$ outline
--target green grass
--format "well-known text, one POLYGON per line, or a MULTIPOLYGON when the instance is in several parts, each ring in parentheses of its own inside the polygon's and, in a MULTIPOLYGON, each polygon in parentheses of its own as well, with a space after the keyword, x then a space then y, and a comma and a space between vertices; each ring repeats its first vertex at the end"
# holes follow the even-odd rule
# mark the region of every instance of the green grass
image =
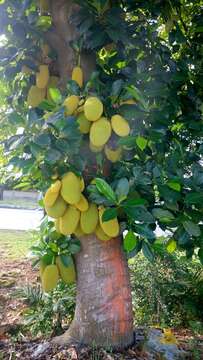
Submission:
POLYGON ((8 258, 17 259, 24 258, 28 253, 29 249, 35 241, 31 232, 27 231, 4 230, 3 230, 0 230, 0 243, 1 255, 3 259, 8 258))

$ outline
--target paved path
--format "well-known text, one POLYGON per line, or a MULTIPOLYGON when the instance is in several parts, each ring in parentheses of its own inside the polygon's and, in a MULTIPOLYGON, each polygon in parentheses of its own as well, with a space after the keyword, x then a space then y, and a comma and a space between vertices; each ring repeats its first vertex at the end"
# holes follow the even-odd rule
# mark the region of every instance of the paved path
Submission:
POLYGON ((26 230, 37 229, 40 223, 40 221, 43 215, 42 211, 36 210, 11 209, 5 208, 0 208, 0 229, 22 230, 26 230))

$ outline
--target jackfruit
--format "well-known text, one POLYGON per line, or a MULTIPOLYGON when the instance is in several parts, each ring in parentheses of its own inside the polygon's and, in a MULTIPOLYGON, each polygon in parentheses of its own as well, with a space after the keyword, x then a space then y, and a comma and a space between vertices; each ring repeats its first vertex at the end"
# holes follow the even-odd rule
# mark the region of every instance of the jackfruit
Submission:
POLYGON ((81 113, 77 118, 77 122, 79 125, 79 129, 82 134, 86 134, 89 133, 91 125, 91 122, 85 117, 84 113, 81 113))
POLYGON ((70 95, 72 96, 69 96, 65 99, 64 104, 66 110, 65 112, 67 116, 72 115, 77 108, 78 106, 79 101, 79 97, 75 95, 70 95))
POLYGON ((80 200, 76 205, 75 203, 75 207, 81 211, 81 212, 89 210, 88 209, 89 205, 87 200, 83 194, 81 194, 81 196, 80 200))
POLYGON ((97 121, 92 124, 90 131, 90 141, 94 146, 99 147, 105 145, 109 139, 111 135, 111 124, 104 116, 97 121))
POLYGON ((59 218, 55 220, 55 228, 58 233, 60 233, 60 227, 59 226, 60 222, 60 218, 59 218))
POLYGON ((56 264, 58 268, 61 279, 67 284, 70 284, 76 281, 76 274, 74 265, 73 265, 66 267, 63 263, 60 257, 57 257, 56 260, 56 264))
POLYGON ((136 104, 136 101, 133 99, 130 99, 126 100, 122 101, 121 100, 120 105, 126 105, 124 104, 132 105, 136 104))
POLYGON ((81 213, 80 225, 82 230, 85 234, 90 234, 94 232, 96 228, 98 221, 98 210, 96 204, 91 203, 87 211, 81 213))
POLYGON ((50 52, 50 48, 48 44, 44 43, 46 44, 42 44, 41 48, 42 50, 42 54, 45 58, 46 57, 48 56, 50 52))
POLYGON ((84 111, 86 118, 90 121, 94 121, 98 120, 101 116, 103 112, 103 105, 101 101, 96 97, 89 97, 86 101, 84 105, 84 111))
POLYGON ((49 292, 54 289, 57 285, 59 278, 59 273, 58 269, 56 265, 47 265, 42 275, 42 287, 44 291, 45 292, 49 292))
POLYGON ((72 72, 72 80, 76 81, 76 82, 79 86, 80 87, 84 86, 83 85, 83 72, 81 68, 82 67, 77 66, 76 68, 75 66, 72 72))
POLYGON ((67 205, 64 199, 59 195, 55 202, 53 206, 49 207, 50 206, 45 206, 45 208, 47 215, 51 217, 56 219, 64 215, 65 212, 67 208, 67 205))
POLYGON ((116 218, 113 219, 108 221, 103 222, 102 220, 102 216, 105 210, 105 208, 104 207, 100 207, 99 210, 99 217, 100 225, 105 234, 112 238, 113 237, 115 237, 119 235, 119 226, 118 219, 116 218))
POLYGON ((130 132, 130 128, 128 123, 122 116, 118 115, 113 115, 111 119, 111 124, 114 131, 118 136, 123 137, 128 136, 130 132))
POLYGON ((104 146, 94 146, 91 142, 90 140, 89 146, 90 150, 95 153, 101 152, 103 150, 104 146))
POLYGON ((81 187, 80 178, 79 178, 72 172, 68 172, 63 176, 62 180, 61 195, 64 199, 64 200, 70 204, 76 204, 80 201, 81 193, 81 187))
POLYGON ((79 238, 85 235, 81 228, 80 224, 78 224, 78 225, 75 231, 74 230, 74 235, 78 238, 79 238))
POLYGON ((56 88, 58 85, 59 81, 59 77, 55 76, 50 76, 49 81, 47 87, 47 99, 50 101, 52 101, 52 98, 49 91, 50 88, 56 88))
POLYGON ((47 85, 49 80, 49 70, 48 65, 40 65, 39 67, 39 71, 40 72, 36 73, 36 85, 39 89, 43 89, 46 88, 47 85))
POLYGON ((40 277, 42 280, 42 276, 45 269, 47 265, 41 260, 39 264, 40 277))
POLYGON ((61 186, 61 182, 62 181, 58 180, 53 184, 52 184, 46 192, 44 197, 44 201, 45 207, 49 207, 53 206, 59 194, 59 193, 61 186))
POLYGON ((36 86, 32 85, 28 92, 27 100, 28 106, 30 106, 34 108, 38 106, 44 99, 46 95, 46 89, 40 89, 36 86))
POLYGON ((119 147, 114 150, 112 149, 107 145, 106 144, 104 151, 107 158, 107 159, 113 163, 114 163, 120 160, 121 158, 122 153, 122 149, 123 148, 119 147))
POLYGON ((103 241, 107 241, 111 239, 111 237, 110 237, 104 233, 104 232, 100 225, 98 224, 96 228, 95 233, 98 239, 103 241))
POLYGON ((21 72, 25 74, 32 74, 32 72, 33 72, 31 68, 30 69, 27 65, 23 65, 21 69, 21 72))
POLYGON ((40 11, 43 12, 48 12, 50 8, 50 4, 49 0, 40 0, 40 11))
POLYGON ((76 229, 78 225, 80 218, 80 211, 73 206, 69 206, 64 214, 59 220, 59 225, 60 233, 62 233, 64 235, 71 235, 76 229))
POLYGON ((83 192, 85 188, 85 183, 83 177, 81 177, 80 180, 80 188, 81 192, 83 192))

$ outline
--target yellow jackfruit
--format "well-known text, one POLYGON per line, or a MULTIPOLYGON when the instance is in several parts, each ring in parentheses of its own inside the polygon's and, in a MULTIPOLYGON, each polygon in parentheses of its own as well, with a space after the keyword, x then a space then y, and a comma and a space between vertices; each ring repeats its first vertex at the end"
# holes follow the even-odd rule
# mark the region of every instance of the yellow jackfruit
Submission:
POLYGON ((94 146, 91 142, 90 140, 89 146, 90 150, 95 153, 101 152, 103 150, 104 146, 94 146))
POLYGON ((98 224, 96 228, 95 233, 98 239, 103 241, 107 241, 111 239, 112 238, 105 234, 105 233, 99 224, 98 224))
POLYGON ((71 235, 76 229, 78 225, 80 218, 80 211, 73 206, 68 206, 67 210, 66 211, 62 217, 60 217, 59 221, 59 225, 60 233, 62 233, 64 235, 71 235))
POLYGON ((46 95, 46 89, 40 89, 36 86, 32 85, 30 89, 29 90, 28 94, 27 99, 28 106, 30 106, 34 108, 38 106, 44 99, 46 95))
POLYGON ((78 225, 75 231, 74 230, 74 235, 78 238, 79 238, 85 235, 81 228, 80 224, 78 224, 78 225))
POLYGON ((76 82, 79 86, 80 87, 84 86, 83 85, 83 72, 81 68, 82 67, 77 66, 76 68, 75 66, 72 72, 72 80, 76 81, 76 82))
POLYGON ((81 177, 80 180, 80 188, 81 192, 84 191, 85 187, 85 183, 83 177, 81 177))
POLYGON ((46 192, 44 197, 44 201, 45 207, 49 207, 53 206, 59 194, 59 193, 61 186, 61 182, 62 181, 58 180, 53 184, 52 184, 46 192))
POLYGON ((79 97, 75 95, 70 95, 72 96, 69 96, 65 99, 64 104, 66 110, 66 114, 67 116, 72 115, 77 108, 78 106, 79 101, 79 97))
POLYGON ((39 264, 40 277, 42 280, 42 276, 45 269, 47 265, 41 260, 39 264))
POLYGON ((106 144, 104 151, 107 158, 107 159, 113 163, 114 163, 120 160, 121 158, 122 153, 122 149, 123 148, 119 147, 114 150, 112 149, 107 145, 106 144))
POLYGON ((85 234, 90 234, 94 232, 96 228, 98 221, 98 210, 96 204, 91 203, 87 211, 81 213, 80 225, 82 230, 85 234))
POLYGON ((92 124, 90 131, 90 141, 94 146, 99 147, 105 145, 109 139, 111 135, 111 124, 104 116, 97 121, 92 124))
POLYGON ((130 132, 130 128, 128 123, 122 116, 118 115, 113 115, 111 119, 111 124, 114 131, 118 136, 123 137, 128 136, 130 132))
POLYGON ((67 267, 65 266, 59 256, 58 258, 57 256, 56 260, 56 264, 58 268, 61 279, 67 284, 70 284, 76 281, 76 274, 74 265, 69 266, 67 267))
POLYGON ((115 237, 119 235, 119 226, 118 219, 116 218, 113 219, 108 221, 103 222, 102 220, 102 216, 105 210, 105 208, 104 207, 100 207, 99 210, 99 217, 100 225, 105 234, 112 238, 113 237, 115 237))
POLYGON ((47 265, 42 275, 42 287, 45 292, 49 292, 54 289, 57 285, 59 278, 59 273, 58 269, 56 265, 47 265))
POLYGON ((68 172, 63 176, 62 180, 61 195, 64 199, 64 200, 70 204, 76 204, 80 201, 81 193, 81 187, 80 178, 76 176, 73 172, 68 172))
POLYGON ((44 43, 41 47, 42 51, 42 55, 45 57, 47 57, 49 55, 50 51, 50 46, 49 45, 45 43, 45 45, 44 43))
POLYGON ((76 111, 76 115, 81 113, 84 112, 84 105, 82 105, 78 107, 76 111))
POLYGON ((56 219, 64 215, 65 212, 67 208, 67 204, 63 198, 59 195, 55 202, 53 206, 50 207, 45 205, 45 208, 47 215, 51 217, 56 219))
POLYGON ((103 112, 103 105, 101 101, 96 97, 89 97, 86 101, 84 105, 84 111, 86 118, 90 121, 94 121, 98 120, 101 116, 103 112))
POLYGON ((55 218, 54 224, 55 222, 55 230, 59 233, 60 233, 60 229, 59 225, 60 221, 60 218, 56 219, 55 218))
POLYGON ((91 122, 85 117, 84 113, 81 113, 77 118, 77 122, 79 125, 79 129, 82 134, 86 134, 89 133, 91 125, 91 122))
POLYGON ((88 209, 89 205, 87 200, 83 194, 81 194, 81 196, 80 200, 76 205, 75 203, 75 207, 81 211, 81 212, 89 210, 88 209))
POLYGON ((49 70, 48 65, 40 65, 39 70, 39 71, 36 75, 36 85, 39 89, 43 89, 46 88, 47 85, 49 80, 49 70))

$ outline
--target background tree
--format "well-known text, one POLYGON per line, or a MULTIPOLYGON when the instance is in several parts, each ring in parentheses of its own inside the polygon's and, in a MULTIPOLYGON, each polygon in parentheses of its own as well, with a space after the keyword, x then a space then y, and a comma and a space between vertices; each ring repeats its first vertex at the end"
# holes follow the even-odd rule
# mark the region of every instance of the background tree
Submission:
MULTIPOLYGON (((86 235, 76 232, 70 236, 56 223, 56 229, 46 218, 43 223, 41 245, 33 249, 44 266, 53 266, 59 255, 64 267, 72 267, 71 256, 79 250, 78 237, 82 247, 75 257, 77 276, 77 294, 75 318, 69 330, 58 342, 76 341, 118 347, 129 345, 133 340, 133 319, 126 256, 133 257, 140 251, 152 262, 155 256, 157 226, 167 232, 166 249, 171 252, 178 248, 184 250, 189 258, 197 251, 202 262, 203 250, 202 226, 203 174, 201 165, 202 153, 202 98, 201 78, 202 52, 201 37, 202 27, 201 8, 198 1, 131 1, 40 1, 1 1, 0 24, 5 43, 1 50, 1 71, 9 83, 12 94, 9 98, 9 105, 5 121, 6 126, 12 125, 15 129, 22 128, 24 132, 15 134, 5 141, 5 153, 11 157, 8 164, 21 171, 22 186, 31 186, 44 191, 57 179, 64 179, 64 173, 76 176, 74 184, 83 178, 85 183, 84 193, 89 202, 105 208, 100 211, 100 224, 104 230, 119 220, 120 235, 103 242, 94 234, 86 235), (104 148, 89 147, 89 135, 81 131, 81 124, 78 117, 90 96, 102 101, 105 117, 111 120, 113 131, 104 148), (76 65, 81 67, 85 78, 84 85, 81 79, 71 74, 76 65), (125 256, 121 246, 123 229, 128 231, 124 239, 125 256), (77 106, 71 110, 70 96, 77 101, 77 106), (118 113, 123 119, 113 118, 118 113)), ((98 109, 97 105, 93 110, 93 117, 98 109)), ((107 133, 101 131, 101 136, 107 133)))

